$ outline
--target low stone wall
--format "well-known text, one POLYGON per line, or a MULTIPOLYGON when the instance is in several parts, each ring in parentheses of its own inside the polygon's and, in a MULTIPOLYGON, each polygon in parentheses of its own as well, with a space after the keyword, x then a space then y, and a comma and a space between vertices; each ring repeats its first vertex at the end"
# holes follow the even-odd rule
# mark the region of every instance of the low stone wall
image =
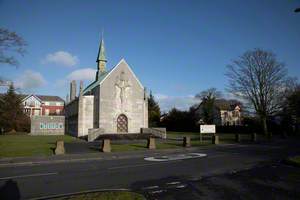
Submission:
POLYGON ((160 128, 153 127, 149 128, 141 128, 141 133, 145 133, 154 135, 154 136, 164 139, 168 138, 167 137, 167 135, 166 128, 160 128))
POLYGON ((30 135, 64 135, 65 131, 65 117, 63 116, 32 116, 31 119, 31 130, 30 135))
POLYGON ((88 129, 88 142, 90 142, 96 140, 100 135, 104 133, 104 129, 100 128, 96 128, 98 129, 88 129))

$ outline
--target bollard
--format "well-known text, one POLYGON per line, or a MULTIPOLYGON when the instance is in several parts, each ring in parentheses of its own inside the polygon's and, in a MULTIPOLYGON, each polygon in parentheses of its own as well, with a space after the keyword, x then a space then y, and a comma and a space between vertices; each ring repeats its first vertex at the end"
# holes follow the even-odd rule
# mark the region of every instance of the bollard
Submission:
POLYGON ((65 154, 64 141, 61 140, 56 142, 55 155, 60 155, 65 154))
POLYGON ((283 131, 281 137, 283 138, 281 139, 286 139, 287 138, 287 134, 286 131, 283 131))
POLYGON ((103 139, 102 142, 102 152, 106 153, 111 152, 111 150, 110 139, 103 139))
POLYGON ((184 137, 183 140, 183 147, 190 147, 191 146, 191 142, 190 137, 184 137))
POLYGON ((272 132, 269 132, 267 136, 270 141, 272 138, 272 132))
POLYGON ((212 138, 212 144, 217 144, 215 145, 219 144, 219 136, 215 135, 213 135, 212 138))
POLYGON ((150 149, 156 149, 155 140, 156 139, 151 137, 149 138, 148 139, 147 144, 147 148, 150 149))
POLYGON ((235 140, 236 142, 240 142, 241 140, 241 135, 239 134, 235 134, 235 140))
POLYGON ((256 142, 257 141, 257 137, 256 133, 252 133, 251 138, 252 142, 256 142))

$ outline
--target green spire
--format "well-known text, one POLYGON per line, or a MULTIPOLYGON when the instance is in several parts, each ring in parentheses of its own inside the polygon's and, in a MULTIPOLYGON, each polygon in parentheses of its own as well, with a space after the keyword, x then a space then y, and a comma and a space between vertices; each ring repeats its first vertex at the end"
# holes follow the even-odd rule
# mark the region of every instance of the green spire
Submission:
POLYGON ((99 77, 100 76, 104 73, 106 72, 106 63, 107 61, 105 55, 105 50, 104 43, 103 34, 102 32, 102 37, 99 48, 97 60, 96 59, 97 65, 97 73, 96 77, 97 81, 99 77))
POLYGON ((105 49, 103 35, 101 41, 99 48, 98 55, 96 62, 102 61, 107 62, 105 55, 105 49))

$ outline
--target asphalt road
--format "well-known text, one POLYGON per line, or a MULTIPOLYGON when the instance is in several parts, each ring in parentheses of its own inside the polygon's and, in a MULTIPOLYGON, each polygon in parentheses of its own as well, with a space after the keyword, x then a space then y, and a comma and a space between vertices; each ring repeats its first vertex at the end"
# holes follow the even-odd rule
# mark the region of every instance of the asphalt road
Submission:
MULTIPOLYGON (((144 193, 150 199, 164 199, 168 193, 176 194, 173 199, 193 199, 186 194, 189 183, 201 180, 206 177, 211 177, 226 174, 236 173, 239 171, 248 170, 254 167, 259 163, 266 161, 277 161, 291 154, 300 154, 299 146, 300 142, 294 140, 282 141, 274 143, 230 145, 202 150, 194 152, 208 154, 205 157, 157 162, 146 161, 142 158, 134 158, 86 161, 36 165, 5 167, 0 167, 0 191, 1 197, 12 199, 21 199, 44 198, 62 194, 73 193, 84 191, 119 189, 128 189, 144 193), (178 196, 180 190, 185 191, 182 196, 178 196)), ((159 156, 177 156, 171 153, 159 156)), ((168 195, 168 199, 172 199, 168 195)))

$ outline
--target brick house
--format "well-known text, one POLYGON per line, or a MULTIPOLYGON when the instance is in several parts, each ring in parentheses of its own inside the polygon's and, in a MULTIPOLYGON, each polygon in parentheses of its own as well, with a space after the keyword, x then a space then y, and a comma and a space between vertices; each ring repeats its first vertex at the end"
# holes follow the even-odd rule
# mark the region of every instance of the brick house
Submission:
POLYGON ((37 115, 63 115, 64 111, 64 105, 65 103, 63 99, 57 96, 39 95, 29 94, 31 95, 20 95, 22 101, 24 112, 30 116, 37 115))

